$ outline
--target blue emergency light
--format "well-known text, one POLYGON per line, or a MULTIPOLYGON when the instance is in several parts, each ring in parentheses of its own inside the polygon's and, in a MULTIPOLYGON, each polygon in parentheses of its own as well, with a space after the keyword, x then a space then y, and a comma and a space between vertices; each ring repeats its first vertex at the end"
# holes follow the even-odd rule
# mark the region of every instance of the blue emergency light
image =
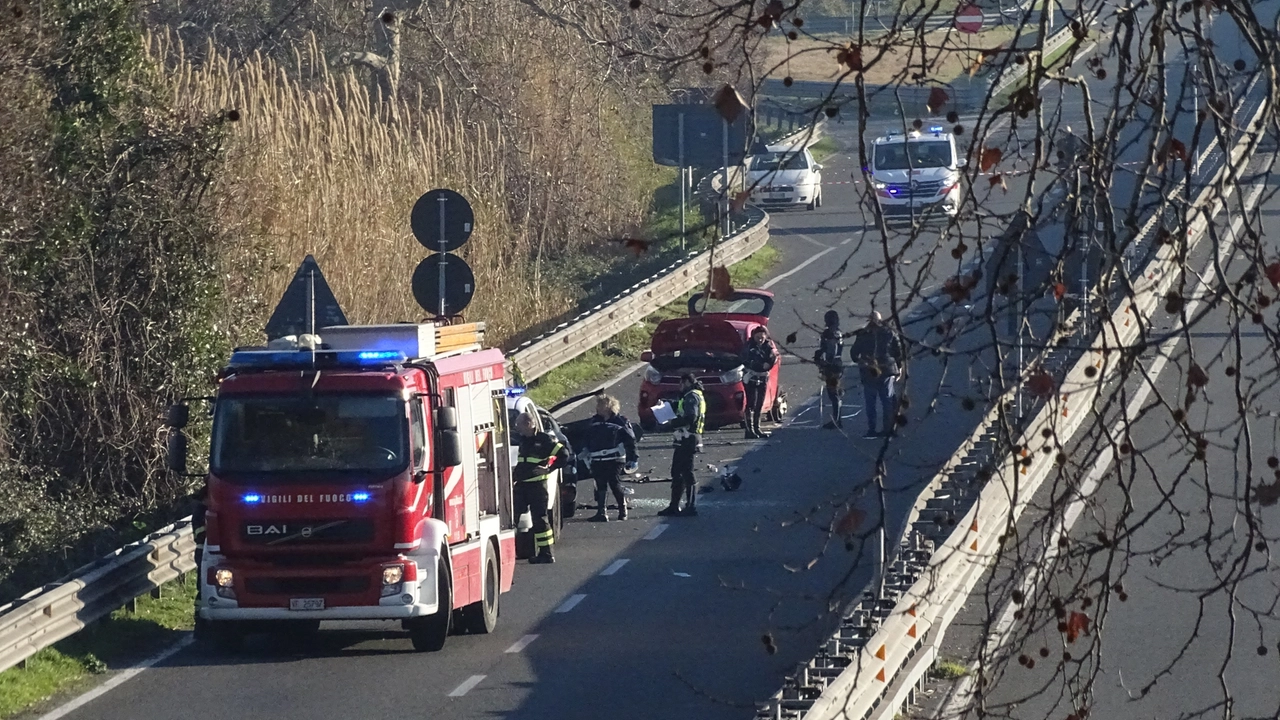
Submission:
POLYGON ((942 133, 944 129, 944 127, 940 125, 936 126, 931 126, 930 131, 936 135, 942 133))
POLYGON ((250 493, 243 495, 242 500, 247 504, 256 504, 261 502, 262 498, 261 494, 253 493, 250 493))
POLYGON ((506 388, 506 395, 509 397, 518 397, 523 396, 526 392, 527 388, 522 386, 518 386, 514 387, 510 387, 506 388))
POLYGON ((304 367, 339 367, 381 366, 404 363, 408 360, 402 351, 395 350, 334 351, 328 350, 311 351, 307 350, 291 351, 240 350, 232 354, 229 365, 234 368, 249 368, 265 370, 304 367))
POLYGON ((362 503, 368 501, 371 497, 370 493, 362 491, 351 493, 349 496, 352 501, 358 503, 362 503))

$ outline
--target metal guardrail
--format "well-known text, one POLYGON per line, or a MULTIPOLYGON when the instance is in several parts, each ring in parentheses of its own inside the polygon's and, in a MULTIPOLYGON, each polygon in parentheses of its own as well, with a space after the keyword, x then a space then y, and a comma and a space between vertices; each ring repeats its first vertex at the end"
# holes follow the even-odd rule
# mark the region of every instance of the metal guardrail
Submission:
POLYGON ((748 222, 740 231, 701 253, 693 254, 629 288, 613 298, 556 327, 553 331, 523 344, 508 356, 508 372, 515 366, 526 381, 537 378, 610 339, 664 305, 680 299, 689 291, 706 283, 712 265, 731 265, 747 258, 765 245, 769 236, 769 216, 758 209, 748 208, 748 222))
MULTIPOLYGON (((1013 447, 1002 441, 1000 409, 1017 389, 1010 389, 918 498, 909 517, 909 531, 898 558, 884 569, 886 597, 868 593, 816 655, 785 681, 783 688, 761 706, 756 718, 820 720, 890 720, 936 658, 943 634, 999 551, 1036 491, 1057 465, 1056 452, 1041 452, 1048 437, 1070 437, 1088 415, 1101 388, 1118 377, 1122 359, 1102 349, 1134 346, 1147 319, 1159 308, 1169 284, 1175 280, 1180 248, 1175 244, 1153 245, 1159 217, 1152 215, 1135 238, 1135 244, 1154 248, 1149 260, 1133 277, 1133 296, 1116 301, 1096 337, 1080 337, 1078 345, 1050 346, 1037 365, 1062 380, 1052 397, 1040 402, 1029 422, 1018 433, 1013 447)), ((1252 86, 1241 102, 1242 131, 1228 157, 1212 172, 1215 179, 1233 171, 1253 140, 1251 130, 1268 105, 1264 96, 1249 114, 1252 86)), ((1202 209, 1186 232, 1189 247, 1204 236, 1213 214, 1204 211, 1213 182, 1203 185, 1191 207, 1202 209)), ((1065 326, 1085 330, 1078 309, 1065 326)))
POLYGON ((189 516, 77 570, 60 580, 37 589, 0 608, 0 672, 21 663, 39 650, 71 635, 137 598, 184 574, 195 570, 194 554, 195 545, 189 516))
MULTIPOLYGON (((937 116, 949 109, 963 114, 975 112, 981 109, 988 101, 1027 77, 1031 67, 1030 63, 1018 64, 1010 61, 984 74, 980 71, 976 77, 962 76, 944 85, 866 85, 866 109, 876 117, 907 115, 937 116), (947 93, 948 99, 944 108, 929 108, 933 93, 940 86, 947 93)), ((829 98, 834 105, 857 102, 857 95, 850 82, 841 87, 835 87, 832 81, 792 81, 789 85, 779 78, 767 78, 760 82, 759 93, 772 98, 797 98, 815 102, 829 98)), ((1046 38, 1043 47, 1031 48, 1040 52, 1040 57, 1045 58, 1069 42, 1073 36, 1069 22, 1046 38)))

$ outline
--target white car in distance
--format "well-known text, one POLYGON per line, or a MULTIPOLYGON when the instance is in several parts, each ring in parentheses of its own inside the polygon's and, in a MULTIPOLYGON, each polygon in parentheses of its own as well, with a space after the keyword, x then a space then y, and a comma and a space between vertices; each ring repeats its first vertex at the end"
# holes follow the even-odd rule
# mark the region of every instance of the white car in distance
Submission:
POLYGON ((751 201, 755 204, 770 208, 802 206, 812 210, 822 205, 822 165, 816 162, 808 149, 800 148, 768 152, 750 156, 747 161, 746 188, 751 191, 751 201))

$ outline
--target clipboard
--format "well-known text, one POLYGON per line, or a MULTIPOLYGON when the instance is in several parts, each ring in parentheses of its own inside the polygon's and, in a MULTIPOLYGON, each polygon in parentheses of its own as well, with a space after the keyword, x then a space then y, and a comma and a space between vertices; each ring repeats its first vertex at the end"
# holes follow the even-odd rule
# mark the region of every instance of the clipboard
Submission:
POLYGON ((656 423, 660 425, 668 423, 676 418, 674 410, 669 402, 664 401, 650 408, 654 416, 656 423))

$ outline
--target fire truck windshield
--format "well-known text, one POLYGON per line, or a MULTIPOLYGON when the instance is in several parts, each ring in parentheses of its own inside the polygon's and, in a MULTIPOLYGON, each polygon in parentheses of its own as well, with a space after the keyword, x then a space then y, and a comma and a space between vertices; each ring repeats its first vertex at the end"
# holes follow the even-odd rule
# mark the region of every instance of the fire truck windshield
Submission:
POLYGON ((218 400, 212 439, 211 470, 215 473, 268 473, 358 471, 395 472, 406 466, 408 456, 407 419, 405 404, 400 397, 385 395, 317 394, 308 397, 285 395, 226 396, 218 400))

